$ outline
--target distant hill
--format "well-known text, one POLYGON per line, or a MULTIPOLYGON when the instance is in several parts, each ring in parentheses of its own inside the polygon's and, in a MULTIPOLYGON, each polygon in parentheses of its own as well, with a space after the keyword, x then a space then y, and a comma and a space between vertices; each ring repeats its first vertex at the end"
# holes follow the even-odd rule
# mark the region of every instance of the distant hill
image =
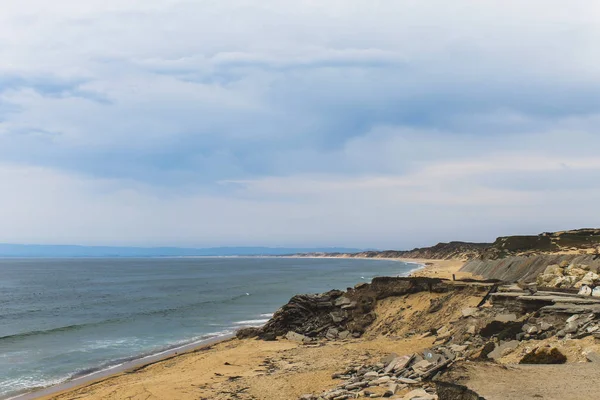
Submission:
POLYGON ((302 256, 322 256, 356 258, 403 258, 426 259, 461 259, 468 260, 477 258, 482 259, 498 259, 513 256, 529 256, 541 254, 560 253, 594 254, 600 258, 600 229, 587 229, 582 229, 543 233, 538 235, 519 235, 498 237, 494 243, 477 243, 454 241, 447 243, 439 243, 430 247, 417 248, 410 250, 397 250, 350 252, 335 252, 298 254, 302 256))
POLYGON ((0 245, 0 257, 48 257, 52 258, 67 257, 165 257, 220 256, 254 256, 287 255, 310 252, 345 253, 358 252, 362 249, 342 248, 294 248, 272 247, 224 247, 202 248, 156 247, 128 247, 61 245, 2 244, 0 245))

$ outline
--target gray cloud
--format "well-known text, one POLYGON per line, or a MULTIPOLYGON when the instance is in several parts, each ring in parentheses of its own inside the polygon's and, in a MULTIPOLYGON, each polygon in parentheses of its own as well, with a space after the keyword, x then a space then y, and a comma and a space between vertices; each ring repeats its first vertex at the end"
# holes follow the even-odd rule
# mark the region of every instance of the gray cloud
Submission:
POLYGON ((596 224, 591 214, 599 195, 586 184, 597 180, 600 170, 594 161, 600 142, 597 126, 600 112, 597 40, 600 32, 594 17, 595 4, 576 0, 567 14, 559 1, 418 2, 326 1, 316 3, 268 1, 190 2, 176 0, 58 1, 30 0, 6 5, 0 18, 0 73, 7 78, 0 82, 0 171, 7 177, 0 187, 8 196, 0 205, 8 211, 0 240, 157 244, 319 244, 410 246, 440 239, 492 237, 497 234, 596 224), (579 207, 568 207, 567 193, 579 199, 579 207), (62 235, 48 232, 58 225, 64 226, 62 235), (44 204, 26 199, 47 199, 44 204))

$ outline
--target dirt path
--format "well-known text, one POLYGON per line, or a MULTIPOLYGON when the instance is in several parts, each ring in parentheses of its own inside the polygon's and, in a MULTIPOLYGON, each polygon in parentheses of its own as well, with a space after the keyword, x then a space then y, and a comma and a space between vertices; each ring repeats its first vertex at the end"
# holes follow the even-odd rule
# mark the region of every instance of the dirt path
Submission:
POLYGON ((461 365, 455 365, 451 372, 443 377, 443 380, 453 380, 468 387, 476 392, 487 400, 530 400, 587 400, 600 398, 600 364, 592 363, 579 363, 559 365, 511 365, 505 366, 488 363, 465 362, 461 365))

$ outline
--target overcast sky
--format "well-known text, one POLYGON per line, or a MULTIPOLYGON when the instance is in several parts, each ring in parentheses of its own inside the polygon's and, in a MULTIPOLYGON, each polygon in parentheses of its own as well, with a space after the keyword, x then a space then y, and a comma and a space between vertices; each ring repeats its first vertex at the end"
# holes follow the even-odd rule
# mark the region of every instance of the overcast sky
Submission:
POLYGON ((559 1, 403 0, 187 0, 5 0, 0 11, 0 242, 188 246, 247 245, 296 246, 329 245, 387 248, 407 248, 449 240, 491 240, 500 235, 600 226, 600 1, 559 1))

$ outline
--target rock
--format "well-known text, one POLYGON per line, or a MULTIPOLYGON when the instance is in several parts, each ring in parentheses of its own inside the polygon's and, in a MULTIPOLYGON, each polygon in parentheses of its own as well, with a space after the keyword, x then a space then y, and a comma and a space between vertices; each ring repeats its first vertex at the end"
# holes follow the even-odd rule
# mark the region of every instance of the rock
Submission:
POLYGON ((459 345, 453 344, 449 346, 451 350, 457 353, 461 353, 465 351, 468 347, 467 345, 459 345))
POLYGON ((418 381, 413 379, 401 377, 399 377, 397 381, 401 383, 410 385, 413 384, 417 384, 420 382, 418 381))
POLYGON ((578 281, 582 279, 587 274, 586 270, 577 267, 571 266, 570 266, 564 269, 565 276, 573 277, 577 278, 574 280, 578 281))
POLYGON ((477 393, 469 389, 465 386, 454 383, 449 382, 435 381, 437 395, 439 400, 484 400, 484 398, 479 396, 477 393))
POLYGON ((590 294, 594 297, 600 297, 600 286, 595 287, 592 291, 592 294, 590 294))
POLYGON ((544 270, 543 274, 553 275, 557 276, 556 275, 562 276, 563 274, 563 269, 561 266, 554 264, 555 265, 550 265, 544 270))
POLYGON ((568 261, 564 260, 558 265, 562 268, 565 268, 569 266, 570 263, 568 261))
POLYGON ((512 341, 503 343, 497 347, 491 352, 486 357, 496 360, 508 354, 513 351, 518 347, 519 343, 519 341, 515 340, 512 341))
POLYGON ((398 358, 398 354, 394 353, 391 353, 381 359, 381 362, 386 365, 386 366, 397 358, 398 358))
POLYGON ((383 376, 372 381, 371 383, 373 386, 377 385, 381 385, 389 383, 391 379, 390 377, 386 375, 387 376, 383 376))
POLYGON ((463 317, 468 317, 473 316, 477 313, 478 309, 477 308, 469 307, 467 308, 463 308, 461 311, 463 317))
POLYGON ((486 359, 491 352, 494 351, 496 346, 495 345, 492 341, 488 341, 482 348, 478 357, 480 359, 486 359))
POLYGON ((512 314, 500 314, 496 315, 494 319, 495 321, 504 322, 513 322, 517 320, 517 318, 516 314, 510 313, 512 314))
POLYGON ((335 302, 335 306, 341 307, 342 306, 351 304, 352 302, 349 298, 342 296, 343 297, 339 297, 335 302))
POLYGON ((350 332, 346 330, 347 331, 343 331, 338 334, 338 338, 342 340, 349 338, 351 335, 351 333, 350 332))
POLYGON ((450 337, 452 334, 452 332, 445 326, 444 326, 438 330, 437 331, 437 335, 439 339, 442 339, 450 337))
POLYGON ((592 294, 592 290, 589 286, 585 285, 582 285, 579 290, 578 295, 591 296, 592 294))
POLYGON ((390 383, 386 392, 391 392, 392 395, 396 394, 396 393, 398 390, 398 384, 394 383, 390 383))
POLYGON ((539 332, 539 328, 538 327, 534 325, 535 326, 531 326, 527 329, 526 333, 532 335, 530 334, 535 334, 539 332))
POLYGON ((468 327, 466 332, 471 335, 475 335, 476 333, 476 327, 473 325, 471 325, 468 327))
POLYGON ((338 323, 343 321, 345 318, 345 316, 343 312, 335 311, 330 313, 331 318, 334 323, 338 323))
POLYGON ((421 371, 423 372, 430 368, 430 367, 434 364, 426 360, 422 360, 416 363, 411 366, 414 371, 417 372, 421 371))
POLYGON ((589 351, 586 353, 586 357, 588 361, 596 363, 600 363, 600 354, 597 353, 593 351, 589 351))
POLYGON ((312 341, 312 339, 304 335, 291 331, 289 331, 285 336, 286 339, 292 341, 307 343, 312 341))
POLYGON ((580 318, 580 315, 578 314, 573 314, 575 315, 571 315, 566 321, 567 323, 571 322, 576 321, 580 318))
POLYGON ((580 287, 584 285, 589 286, 593 285, 600 280, 600 275, 597 274, 593 272, 587 272, 580 281, 578 281, 575 285, 575 287, 580 287))
POLYGON ((260 339, 264 340, 265 341, 273 341, 277 340, 277 335, 273 332, 262 332, 262 330, 259 334, 260 339))
POLYGON ((567 359, 565 355, 564 355, 555 347, 550 348, 546 347, 541 347, 543 348, 538 348, 531 351, 524 356, 518 364, 562 364, 566 363, 567 359))
POLYGON ((362 282, 363 283, 359 283, 354 286, 354 289, 360 289, 364 287, 367 287, 368 285, 368 283, 362 282))
POLYGON ((354 383, 344 386, 344 389, 348 390, 352 390, 364 388, 364 387, 368 386, 368 382, 366 381, 362 381, 360 382, 354 383))
POLYGON ((443 360, 443 356, 437 353, 436 353, 429 349, 427 349, 423 351, 423 358, 433 364, 434 364, 438 363, 442 358, 443 360))
POLYGON ((569 321, 571 322, 567 322, 566 327, 565 325, 564 332, 567 333, 576 333, 579 327, 579 323, 576 321, 569 321))
POLYGON ((343 310, 353 309, 356 308, 357 304, 355 301, 354 301, 349 304, 344 305, 340 308, 343 310))
POLYGON ((371 371, 364 374, 363 377, 366 380, 374 380, 378 378, 379 376, 379 374, 378 373, 374 371, 371 371))
POLYGON ((553 327, 552 325, 546 322, 541 322, 539 326, 540 330, 543 331, 547 331, 552 329, 553 327))
POLYGON ((327 329, 326 338, 332 340, 333 340, 338 338, 339 332, 337 328, 332 328, 334 327, 327 329))
POLYGON ((405 395, 404 395, 403 399, 406 400, 410 400, 424 397, 427 398, 430 396, 425 390, 421 389, 415 389, 405 395))
POLYGON ((389 363, 385 369, 384 368, 384 373, 387 374, 395 370, 399 370, 405 368, 406 366, 410 361, 412 357, 407 356, 403 356, 401 357, 397 357, 389 363))
POLYGON ((399 357, 398 354, 394 353, 392 353, 387 356, 381 359, 381 363, 385 364, 386 366, 399 357))
POLYGON ((239 339, 244 339, 257 337, 259 334, 260 330, 261 329, 252 327, 247 327, 249 328, 245 328, 239 329, 236 333, 236 337, 239 339))
POLYGON ((299 400, 317 400, 318 398, 318 397, 312 394, 306 394, 301 396, 300 396, 299 400))

